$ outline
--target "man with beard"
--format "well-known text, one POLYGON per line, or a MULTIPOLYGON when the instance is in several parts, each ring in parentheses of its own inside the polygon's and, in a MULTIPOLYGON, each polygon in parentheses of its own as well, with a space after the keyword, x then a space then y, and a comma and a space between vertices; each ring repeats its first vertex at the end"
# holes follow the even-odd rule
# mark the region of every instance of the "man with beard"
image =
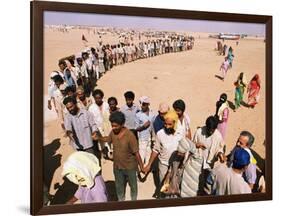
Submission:
POLYGON ((137 200, 137 195, 138 191, 137 184, 137 176, 138 164, 141 170, 143 170, 143 164, 139 153, 139 149, 137 140, 131 131, 124 126, 125 122, 125 115, 121 112, 117 111, 110 114, 110 119, 112 130, 109 135, 107 141, 113 145, 113 163, 115 180, 115 184, 118 201, 125 201, 125 187, 128 180, 130 188, 131 200, 137 200))
POLYGON ((145 167, 143 171, 146 173, 150 172, 151 166, 156 157, 158 156, 159 160, 159 175, 160 183, 162 183, 167 172, 169 167, 169 162, 170 158, 172 155, 172 153, 176 151, 180 141, 182 138, 181 134, 176 131, 176 127, 178 119, 178 115, 177 114, 174 110, 171 110, 167 112, 167 113, 164 117, 165 121, 164 126, 164 128, 158 131, 156 137, 156 142, 154 146, 153 147, 148 164, 145 167))
POLYGON ((80 151, 85 151, 89 153, 92 153, 96 155, 96 152, 94 152, 93 145, 93 139, 96 140, 97 138, 97 127, 95 123, 93 114, 84 109, 80 109, 77 105, 77 100, 73 97, 66 97, 63 102, 67 109, 69 113, 66 114, 64 120, 64 124, 67 136, 70 137, 72 146, 77 150, 80 151))
POLYGON ((117 107, 118 103, 117 99, 115 97, 111 97, 107 99, 109 100, 107 101, 109 105, 109 111, 111 115, 112 113, 121 110, 119 109, 121 108, 117 107))
POLYGON ((92 98, 90 97, 86 97, 83 87, 79 86, 81 87, 78 87, 76 91, 77 99, 77 103, 79 108, 82 108, 88 110, 89 108, 93 103, 92 98))
MULTIPOLYGON (((93 91, 93 93, 94 103, 90 105, 89 110, 94 116, 95 121, 97 125, 99 131, 102 137, 104 137, 108 136, 111 130, 111 125, 109 119, 110 114, 109 110, 109 106, 107 102, 103 101, 104 95, 103 91, 99 89, 97 89, 93 91)), ((100 151, 100 152, 104 150, 104 147, 110 148, 107 143, 105 143, 100 141, 97 146, 99 147, 98 151, 100 151)))
MULTIPOLYGON (((158 111, 159 114, 156 117, 153 123, 154 134, 155 133, 156 135, 158 131, 164 128, 165 121, 164 117, 167 113, 169 110, 169 105, 165 103, 160 103, 158 111)), ((160 187, 159 170, 159 166, 158 168, 159 161, 158 157, 156 157, 151 166, 151 170, 153 174, 153 178, 155 187, 154 195, 153 193, 152 197, 157 198, 160 196, 160 187)))
POLYGON ((136 113, 138 113, 140 109, 139 108, 134 102, 135 96, 135 94, 131 91, 126 91, 124 95, 126 102, 126 104, 120 108, 121 112, 125 115, 125 127, 132 131, 137 138, 137 133, 135 129, 136 113))
POLYGON ((94 103, 89 106, 89 111, 94 115, 97 126, 103 137, 104 136, 108 136, 108 135, 110 132, 111 128, 109 120, 109 115, 110 115, 109 111, 109 107, 108 103, 103 101, 104 95, 103 91, 99 89, 97 89, 93 91, 93 93, 94 103))

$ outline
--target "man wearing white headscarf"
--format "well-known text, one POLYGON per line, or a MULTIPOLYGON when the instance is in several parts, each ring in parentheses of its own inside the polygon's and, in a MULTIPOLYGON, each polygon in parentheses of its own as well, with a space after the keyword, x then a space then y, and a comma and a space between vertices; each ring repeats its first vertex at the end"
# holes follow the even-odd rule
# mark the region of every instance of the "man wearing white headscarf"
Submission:
POLYGON ((99 173, 101 169, 99 165, 98 159, 92 154, 85 152, 78 151, 80 152, 75 152, 69 156, 65 163, 64 162, 63 168, 62 175, 69 179, 69 180, 80 187, 78 189, 72 198, 66 204, 74 204, 78 199, 83 203, 103 202, 107 202, 107 196, 106 187, 104 181, 102 177, 99 173))

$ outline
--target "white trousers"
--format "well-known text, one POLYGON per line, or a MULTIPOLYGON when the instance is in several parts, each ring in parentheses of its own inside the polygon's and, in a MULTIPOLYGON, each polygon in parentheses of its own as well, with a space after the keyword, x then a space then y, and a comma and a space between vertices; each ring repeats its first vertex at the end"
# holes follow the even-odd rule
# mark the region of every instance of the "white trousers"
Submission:
POLYGON ((145 165, 147 165, 149 161, 150 156, 152 151, 151 148, 151 141, 150 139, 148 140, 139 140, 139 152, 142 160, 145 165))

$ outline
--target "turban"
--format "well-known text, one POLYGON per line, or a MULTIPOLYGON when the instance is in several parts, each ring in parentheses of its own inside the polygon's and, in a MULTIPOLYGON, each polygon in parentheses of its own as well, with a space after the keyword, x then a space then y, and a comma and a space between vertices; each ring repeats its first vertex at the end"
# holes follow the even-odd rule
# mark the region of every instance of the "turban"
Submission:
POLYGON ((160 103, 159 105, 159 109, 158 109, 160 113, 165 113, 169 111, 169 105, 165 103, 160 103))
POLYGON ((170 119, 174 121, 175 121, 174 129, 176 130, 177 123, 178 119, 178 117, 177 113, 173 110, 169 110, 165 115, 164 117, 165 121, 166 119, 170 119))

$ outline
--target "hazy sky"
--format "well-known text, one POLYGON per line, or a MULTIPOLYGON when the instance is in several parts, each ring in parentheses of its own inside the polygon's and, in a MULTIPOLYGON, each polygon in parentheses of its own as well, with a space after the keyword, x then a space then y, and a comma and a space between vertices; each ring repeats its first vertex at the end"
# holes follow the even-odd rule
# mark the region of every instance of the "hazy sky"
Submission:
POLYGON ((61 24, 70 25, 84 25, 101 26, 108 27, 131 28, 153 29, 160 30, 182 31, 205 32, 213 32, 234 33, 258 35, 265 35, 265 24, 253 24, 233 22, 206 21, 192 20, 183 19, 167 18, 161 18, 133 16, 117 15, 90 14, 82 13, 58 12, 48 11, 44 13, 44 24, 51 25, 57 25, 61 24))

